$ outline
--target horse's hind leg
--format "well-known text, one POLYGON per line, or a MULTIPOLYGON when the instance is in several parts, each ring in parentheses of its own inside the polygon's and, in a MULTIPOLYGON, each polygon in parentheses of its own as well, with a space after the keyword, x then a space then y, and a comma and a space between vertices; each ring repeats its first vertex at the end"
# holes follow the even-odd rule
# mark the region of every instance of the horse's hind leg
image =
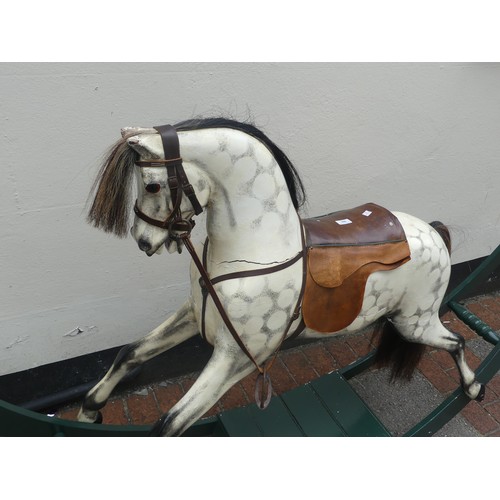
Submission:
POLYGON ((485 392, 485 386, 481 384, 476 380, 475 375, 468 365, 465 359, 465 340, 460 334, 453 334, 459 337, 460 341, 460 346, 455 351, 451 352, 461 376, 464 390, 467 395, 470 399, 475 399, 481 402, 484 398, 485 392))
POLYGON ((434 348, 443 349, 450 353, 456 364, 461 377, 463 389, 470 399, 477 399, 481 400, 484 395, 484 387, 476 380, 474 372, 468 365, 465 358, 465 339, 460 335, 450 331, 443 326, 437 313, 435 313, 427 319, 428 313, 422 315, 416 324, 409 324, 408 318, 393 318, 392 322, 400 334, 407 340, 411 342, 427 345, 434 348))
POLYGON ((173 315, 144 338, 128 345, 121 349, 112 365, 106 374, 86 395, 77 419, 84 422, 99 422, 102 418, 99 410, 104 407, 112 391, 124 376, 139 365, 195 335, 198 331, 197 325, 194 316, 191 303, 188 301, 173 315))

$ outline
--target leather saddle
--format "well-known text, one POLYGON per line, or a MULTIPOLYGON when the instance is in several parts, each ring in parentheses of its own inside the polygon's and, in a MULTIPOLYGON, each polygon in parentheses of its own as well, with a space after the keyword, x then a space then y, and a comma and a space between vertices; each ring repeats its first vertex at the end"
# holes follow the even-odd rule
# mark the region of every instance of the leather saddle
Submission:
POLYGON ((329 333, 340 331, 353 322, 361 310, 367 280, 371 273, 395 269, 410 260, 410 252, 404 231, 399 221, 390 211, 373 203, 368 203, 349 210, 343 210, 322 216, 302 220, 305 230, 307 253, 307 268, 305 289, 302 305, 302 314, 305 325, 318 332, 329 333))

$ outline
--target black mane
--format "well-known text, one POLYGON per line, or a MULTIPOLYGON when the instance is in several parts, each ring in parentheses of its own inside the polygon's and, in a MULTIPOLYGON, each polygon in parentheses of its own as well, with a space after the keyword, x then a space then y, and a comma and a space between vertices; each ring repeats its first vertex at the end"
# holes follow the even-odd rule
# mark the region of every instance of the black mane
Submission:
POLYGON ((297 209, 305 203, 306 197, 304 186, 295 168, 283 151, 260 130, 252 124, 225 118, 212 117, 214 118, 206 118, 186 120, 173 125, 177 131, 183 131, 213 128, 230 128, 241 131, 261 141, 271 152, 281 169, 287 184, 294 206, 297 209))

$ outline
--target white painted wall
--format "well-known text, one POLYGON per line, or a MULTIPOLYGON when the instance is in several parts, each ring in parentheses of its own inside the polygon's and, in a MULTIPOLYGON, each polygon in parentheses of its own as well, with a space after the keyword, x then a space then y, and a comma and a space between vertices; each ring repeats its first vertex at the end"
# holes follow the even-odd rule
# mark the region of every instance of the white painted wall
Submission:
MULTIPOLYGON (((0 242, 0 375, 124 344, 142 336, 181 304, 188 291, 188 257, 164 254, 149 259, 136 249, 133 239, 117 240, 85 225, 85 202, 101 156, 116 139, 122 126, 151 126, 179 121, 196 115, 231 114, 236 118, 245 118, 249 109, 255 121, 288 154, 302 175, 310 198, 305 215, 315 215, 371 201, 430 220, 439 219, 451 226, 455 241, 454 264, 489 254, 500 242, 500 64, 346 64, 216 63, 0 64, 0 220, 2 235, 0 242)), ((194 236, 200 241, 205 233, 199 223, 194 236)))

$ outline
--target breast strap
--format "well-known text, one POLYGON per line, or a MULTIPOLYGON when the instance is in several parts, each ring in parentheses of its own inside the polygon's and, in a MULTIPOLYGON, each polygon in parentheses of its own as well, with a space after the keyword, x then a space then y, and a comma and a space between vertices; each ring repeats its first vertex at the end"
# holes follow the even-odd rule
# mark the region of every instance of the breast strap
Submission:
MULTIPOLYGON (((268 268, 243 271, 224 274, 210 279, 212 285, 228 280, 259 276, 270 274, 283 270, 294 264, 303 257, 304 253, 301 251, 294 257, 287 261, 268 268)), ((209 293, 202 277, 200 277, 199 282, 202 292, 201 334, 202 338, 206 340, 205 325, 205 316, 207 300, 209 293)), ((204 244, 202 258, 203 267, 207 270, 207 261, 209 240, 207 236, 204 244)), ((299 295, 298 305, 302 303, 304 285, 299 295)), ((297 329, 292 335, 295 337, 302 331, 297 329)))
MULTIPOLYGON (((199 258, 187 232, 182 236, 185 245, 192 257, 194 263, 202 276, 199 280, 203 298, 202 307, 202 337, 206 338, 205 329, 205 314, 208 294, 211 298, 229 332, 240 348, 259 371, 256 382, 255 399, 258 406, 262 409, 266 408, 271 400, 272 388, 269 372, 277 357, 278 352, 287 336, 292 324, 300 315, 301 305, 305 287, 306 263, 306 249, 303 229, 301 225, 302 250, 291 259, 278 265, 263 269, 250 270, 226 274, 210 279, 207 268, 208 237, 205 243, 203 255, 203 263, 199 258), (226 280, 265 275, 286 269, 302 258, 302 284, 294 310, 285 328, 279 343, 271 356, 261 366, 256 360, 244 343, 234 327, 221 302, 213 285, 226 280)), ((298 330, 302 331, 305 327, 301 321, 298 330)))

